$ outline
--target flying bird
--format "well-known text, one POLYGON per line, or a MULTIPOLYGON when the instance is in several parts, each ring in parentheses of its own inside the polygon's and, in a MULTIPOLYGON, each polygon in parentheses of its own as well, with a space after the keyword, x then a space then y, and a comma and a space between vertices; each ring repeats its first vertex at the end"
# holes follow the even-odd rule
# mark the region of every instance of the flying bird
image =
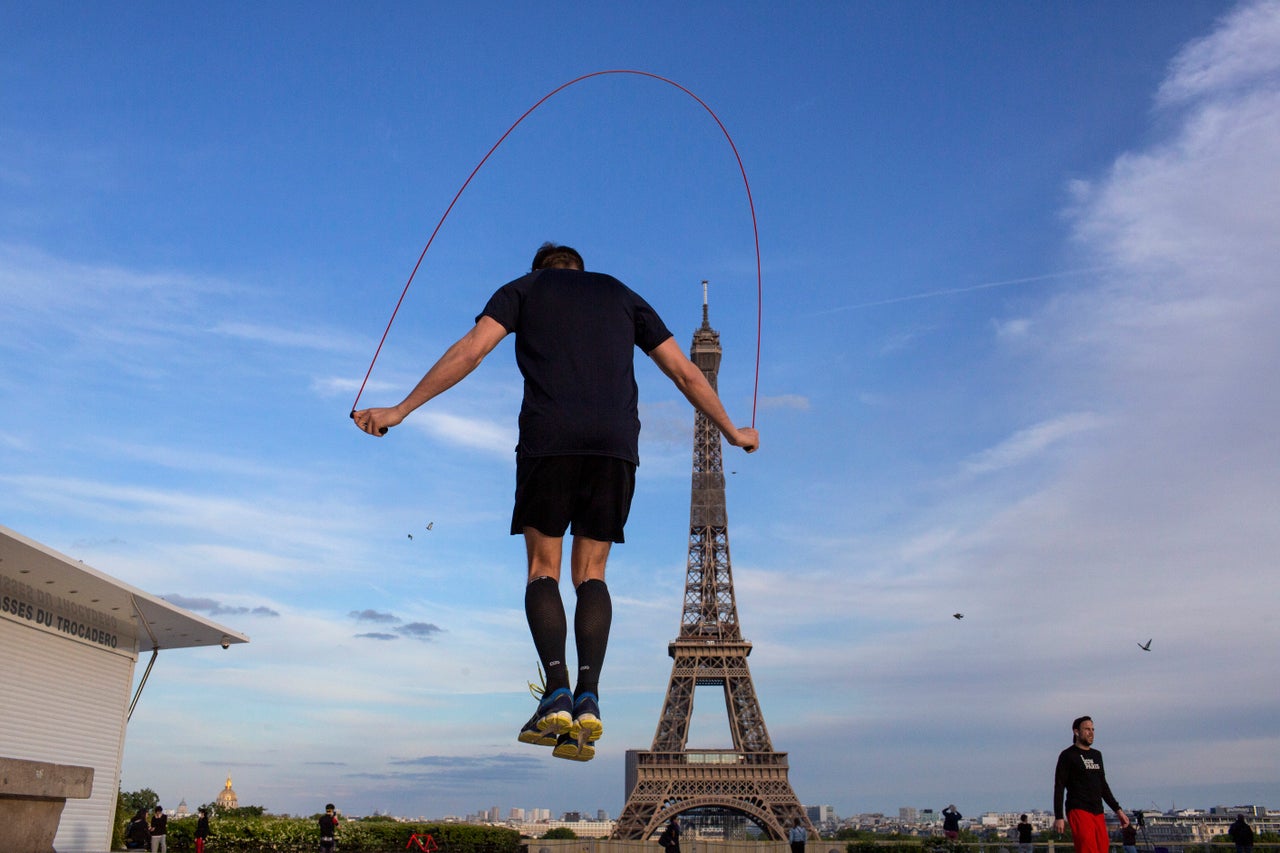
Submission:
POLYGON ((408 534, 407 533, 408 539, 412 540, 413 538, 412 533, 408 534))
POLYGON ((1150 652, 1151 648, 1152 639, 1148 639, 1148 641, 1144 644, 1139 642, 1138 644, 1141 649, 1150 652))
POLYGON ((962 613, 957 612, 957 613, 952 614, 955 619, 959 620, 964 618, 964 614, 962 613))
POLYGON ((433 529, 434 522, 430 522, 426 525, 425 529, 429 531, 433 529))

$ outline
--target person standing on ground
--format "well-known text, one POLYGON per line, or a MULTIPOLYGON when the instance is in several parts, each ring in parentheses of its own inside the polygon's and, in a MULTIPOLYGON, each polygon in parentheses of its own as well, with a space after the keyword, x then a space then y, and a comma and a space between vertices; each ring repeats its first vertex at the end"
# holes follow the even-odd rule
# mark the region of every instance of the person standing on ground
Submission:
POLYGON ((807 840, 807 832, 801 820, 795 819, 789 831, 788 837, 791 853, 805 853, 805 848, 807 840))
POLYGON ((1254 831, 1247 823, 1243 814, 1239 814, 1229 829, 1228 833, 1235 845, 1236 853, 1252 853, 1254 841, 1254 831))
POLYGON ((1117 815, 1122 829, 1129 826, 1129 820, 1108 786, 1101 753, 1092 748, 1095 732, 1094 724, 1090 716, 1082 716, 1072 722, 1073 744, 1061 752, 1057 761, 1054 777, 1054 796, 1055 832, 1062 833, 1069 822, 1076 853, 1108 853, 1110 842, 1103 809, 1104 801, 1117 815))
POLYGON ((150 838, 150 830, 148 825, 146 808, 137 810, 127 826, 125 832, 126 849, 146 850, 149 846, 150 838))
POLYGON ((666 853, 680 853, 680 841, 681 829, 677 819, 674 815, 664 830, 659 837, 658 842, 666 853))
POLYGON ((318 823, 320 835, 320 853, 332 853, 336 847, 336 833, 339 823, 334 804, 329 802, 325 807, 325 813, 318 818, 318 823))
POLYGON ((204 849, 207 838, 209 834, 209 822, 206 808, 198 808, 198 819, 195 834, 196 853, 204 853, 204 849))
POLYGON ((154 807, 150 825, 150 847, 151 853, 167 853, 167 817, 164 813, 162 806, 158 805, 154 807))
POLYGON ((957 840, 959 836, 960 822, 963 816, 959 813, 954 804, 951 804, 942 810, 944 835, 949 840, 957 840))
POLYGON ((507 334, 514 333, 516 362, 525 382, 516 455, 516 492, 510 534, 524 536, 528 563, 524 608, 545 681, 537 710, 517 735, 520 742, 554 747, 554 756, 583 761, 591 759, 603 730, 599 706, 599 680, 611 625, 612 604, 604 573, 612 542, 621 543, 635 485, 640 425, 633 357, 636 347, 647 353, 689 401, 715 425, 730 444, 752 453, 760 444, 756 429, 736 427, 704 373, 687 358, 659 316, 646 301, 612 276, 586 271, 580 254, 573 248, 546 243, 534 254, 531 272, 497 289, 467 333, 447 349, 404 400, 395 406, 352 412, 357 427, 376 437, 402 422, 408 414, 468 376, 507 334), (577 655, 576 685, 572 688, 565 656, 568 627, 559 585, 566 528, 571 535, 570 569, 576 596, 574 633, 577 655))
POLYGON ((1032 841, 1033 837, 1033 825, 1029 822, 1027 814, 1022 814, 1019 822, 1016 827, 1018 838, 1019 853, 1032 853, 1033 847, 1032 841))

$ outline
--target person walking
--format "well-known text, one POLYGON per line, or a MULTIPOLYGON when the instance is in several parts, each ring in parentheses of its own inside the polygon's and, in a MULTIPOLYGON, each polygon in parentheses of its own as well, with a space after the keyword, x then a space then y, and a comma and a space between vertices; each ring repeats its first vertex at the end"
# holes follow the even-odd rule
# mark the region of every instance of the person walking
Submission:
POLYGON ((1034 828, 1028 819, 1028 814, 1022 814, 1016 828, 1018 840, 1019 853, 1032 853, 1033 847, 1032 841, 1034 828))
POLYGON ((599 704, 599 681, 612 621, 612 603, 604 574, 612 543, 621 543, 634 491, 640 426, 634 360, 636 347, 646 353, 698 411, 710 420, 730 444, 752 453, 760 443, 756 429, 736 427, 704 373, 686 357, 657 313, 645 300, 611 275, 586 271, 581 255, 571 247, 546 243, 536 251, 529 273, 502 286, 491 297, 468 332, 449 347, 399 405, 351 412, 357 427, 374 436, 383 435, 418 408, 467 377, 506 335, 514 333, 516 363, 525 382, 516 455, 516 491, 510 533, 526 539, 527 573, 524 600, 526 617, 545 680, 537 709, 516 737, 521 742, 554 747, 555 757, 586 761, 595 756, 594 742, 604 733, 599 704), (565 655, 569 627, 559 587, 565 530, 571 535, 570 568, 575 595, 574 636, 577 655, 576 684, 572 685, 565 655))
POLYGON ((194 836, 196 849, 196 853, 204 853, 205 844, 209 833, 209 823, 207 810, 203 807, 198 809, 198 817, 197 824, 194 836))
POLYGON ((944 836, 949 840, 957 840, 959 836, 960 822, 962 815, 958 811, 953 803, 942 810, 944 836))
POLYGON ((807 832, 801 820, 795 819, 789 831, 788 837, 791 853, 805 853, 805 848, 807 840, 807 832))
POLYGON ((1254 842, 1254 831, 1247 823, 1243 814, 1239 814, 1228 830, 1228 834, 1235 845, 1236 853, 1252 853, 1254 842))
POLYGON ((1130 822, 1108 786, 1101 753, 1092 747, 1095 735, 1095 727, 1091 717, 1083 715, 1072 722, 1073 744, 1059 754, 1054 775, 1054 795, 1055 832, 1063 833, 1068 822, 1071 828, 1072 839, 1076 853, 1108 853, 1110 842, 1103 810, 1104 801, 1115 812, 1123 830, 1130 822))
POLYGON ((334 804, 329 802, 325 807, 325 813, 318 818, 318 824, 320 835, 320 853, 332 853, 336 847, 336 834, 339 823, 334 804))

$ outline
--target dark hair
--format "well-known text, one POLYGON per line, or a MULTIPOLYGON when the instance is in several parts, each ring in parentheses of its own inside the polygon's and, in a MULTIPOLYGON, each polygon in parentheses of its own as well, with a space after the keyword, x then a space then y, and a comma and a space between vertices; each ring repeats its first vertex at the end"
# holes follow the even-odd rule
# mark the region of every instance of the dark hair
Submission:
POLYGON ((581 255, 573 248, 548 242, 544 242, 536 252, 531 267, 531 271, 547 268, 564 268, 584 270, 585 266, 581 255))
POLYGON ((332 803, 328 803, 325 807, 326 810, 334 810, 335 808, 334 804, 332 803))
POLYGON ((1087 721, 1092 721, 1091 717, 1086 715, 1077 718, 1072 722, 1072 731, 1078 731, 1083 723, 1087 721))

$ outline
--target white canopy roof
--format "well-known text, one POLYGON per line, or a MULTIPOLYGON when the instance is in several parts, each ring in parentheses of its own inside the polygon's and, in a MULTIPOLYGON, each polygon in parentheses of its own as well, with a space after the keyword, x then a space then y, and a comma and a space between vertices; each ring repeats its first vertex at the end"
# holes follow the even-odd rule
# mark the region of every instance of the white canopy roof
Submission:
POLYGON ((136 626, 139 653, 156 648, 167 649, 228 645, 250 642, 247 636, 122 582, 0 525, 0 575, 66 602, 115 618, 119 622, 136 626))

